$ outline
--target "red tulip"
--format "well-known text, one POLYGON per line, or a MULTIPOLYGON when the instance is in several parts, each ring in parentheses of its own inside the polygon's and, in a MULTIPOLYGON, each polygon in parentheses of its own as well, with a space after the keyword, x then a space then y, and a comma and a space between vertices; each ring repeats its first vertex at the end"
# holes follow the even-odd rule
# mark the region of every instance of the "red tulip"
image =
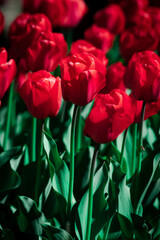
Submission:
POLYGON ((61 81, 59 77, 56 78, 48 72, 44 70, 43 70, 36 72, 32 73, 28 73, 28 77, 26 80, 23 78, 21 83, 19 78, 19 82, 18 91, 20 95, 26 104, 29 112, 36 118, 40 119, 44 119, 47 117, 52 117, 56 116, 60 108, 62 95, 61 92, 61 81))
POLYGON ((135 52, 138 52, 148 50, 156 50, 158 46, 159 39, 154 29, 150 28, 146 28, 139 26, 141 25, 137 25, 127 29, 121 34, 120 39, 120 51, 125 60, 128 62, 129 60, 135 52))
POLYGON ((39 12, 40 5, 43 0, 23 0, 23 11, 25 12, 34 13, 39 12))
POLYGON ((64 39, 64 36, 60 33, 43 32, 38 36, 36 42, 33 38, 32 44, 29 47, 27 53, 26 61, 28 66, 31 71, 45 70, 50 71, 54 71, 59 64, 62 57, 66 56, 67 52, 67 44, 64 39))
POLYGON ((125 78, 124 78, 126 86, 132 89, 132 93, 134 97, 138 100, 143 100, 146 102, 150 102, 157 101, 160 97, 160 60, 159 56, 155 53, 151 51, 145 51, 143 52, 135 53, 129 62, 128 66, 126 70, 125 78))
POLYGON ((53 26, 64 27, 76 27, 86 13, 88 9, 86 3, 85 5, 85 1, 81 0, 43 0, 41 2, 39 11, 45 13, 51 21, 53 25, 53 26))
POLYGON ((82 106, 87 104, 92 101, 101 89, 104 88, 105 84, 105 80, 106 68, 102 62, 97 58, 93 55, 84 52, 84 53, 77 54, 70 56, 67 57, 63 59, 61 65, 60 64, 62 83, 62 93, 64 100, 73 102, 75 104, 82 106))
POLYGON ((150 14, 152 22, 152 28, 154 28, 158 36, 160 37, 160 8, 154 7, 149 7, 147 10, 148 13, 150 14))
POLYGON ((134 12, 141 9, 145 9, 149 4, 149 1, 147 0, 129 0, 131 1, 125 0, 110 0, 111 3, 116 3, 120 4, 120 6, 126 11, 124 12, 129 12, 134 11, 134 12))
POLYGON ((100 27, 106 28, 108 30, 112 33, 115 34, 119 34, 124 30, 125 26, 125 21, 126 23, 125 16, 122 9, 121 8, 118 4, 112 4, 103 9, 98 11, 95 15, 94 18, 96 24, 100 27))
POLYGON ((70 53, 71 55, 74 54, 78 53, 87 52, 95 56, 102 61, 105 66, 107 66, 108 62, 108 60, 105 55, 104 52, 99 49, 98 49, 93 45, 85 40, 78 40, 74 42, 73 42, 71 46, 71 50, 70 53))
POLYGON ((99 27, 96 25, 94 24, 84 32, 84 36, 86 40, 93 44, 95 46, 100 49, 106 54, 110 49, 113 45, 114 37, 114 35, 110 33, 107 29, 99 27))
POLYGON ((128 0, 130 1, 126 0, 110 0, 111 3, 115 3, 120 5, 122 8, 125 14, 127 19, 127 23, 129 22, 131 17, 137 14, 137 11, 141 10, 145 10, 148 6, 149 4, 149 0, 128 0))
POLYGON ((106 86, 105 90, 107 94, 108 93, 113 89, 121 89, 125 91, 126 89, 125 85, 124 84, 124 76, 126 68, 125 68, 121 62, 116 62, 118 63, 115 63, 110 66, 109 66, 106 77, 106 86))
MULTIPOLYGON (((145 120, 154 115, 158 114, 158 113, 160 110, 160 99, 154 102, 146 103, 145 111, 144 120, 145 120)), ((143 101, 136 100, 131 93, 130 97, 131 96, 135 102, 136 106, 136 111, 134 121, 136 123, 140 123, 141 119, 142 108, 143 102, 143 101)))
POLYGON ((29 13, 24 13, 19 16, 15 19, 11 25, 9 30, 10 44, 11 44, 10 49, 10 55, 16 59, 20 57, 25 57, 27 48, 31 43, 34 38, 35 43, 37 38, 41 32, 51 32, 52 28, 51 24, 48 18, 43 14, 39 14, 39 13, 33 15, 27 14, 29 13))
POLYGON ((118 89, 114 89, 108 94, 98 94, 95 100, 94 105, 86 120, 84 130, 84 135, 85 135, 91 138, 96 142, 99 143, 103 143, 110 142, 116 139, 119 135, 122 132, 132 124, 134 119, 136 108, 135 104, 132 98, 126 94, 123 90, 118 89))
POLYGON ((9 87, 11 83, 14 79, 16 74, 16 65, 14 60, 12 59, 7 62, 7 52, 5 48, 0 48, 0 99, 2 99, 2 98, 9 87))
POLYGON ((0 34, 2 34, 4 27, 5 22, 4 17, 1 11, 0 12, 0 34))
POLYGON ((152 20, 151 16, 147 10, 138 10, 135 15, 134 13, 130 18, 128 22, 128 25, 131 26, 135 26, 135 29, 137 25, 137 31, 141 31, 141 33, 146 32, 147 32, 148 29, 152 28, 152 20))

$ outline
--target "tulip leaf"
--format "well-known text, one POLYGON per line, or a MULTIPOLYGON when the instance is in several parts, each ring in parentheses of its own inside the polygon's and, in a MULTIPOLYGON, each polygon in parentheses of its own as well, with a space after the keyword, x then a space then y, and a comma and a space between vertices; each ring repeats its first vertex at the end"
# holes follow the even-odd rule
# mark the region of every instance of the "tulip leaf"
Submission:
MULTIPOLYGON (((37 170, 37 162, 32 162, 24 166, 23 167, 20 171, 21 179, 21 185, 19 189, 18 190, 18 194, 20 195, 24 195, 33 199, 34 199, 35 195, 35 188, 36 174, 35 174, 37 170)), ((49 180, 49 171, 48 167, 46 163, 47 162, 46 160, 42 158, 41 161, 42 161, 41 170, 40 187, 39 195, 43 192, 47 185, 49 180)))
POLYGON ((123 234, 126 240, 127 239, 132 239, 133 233, 133 228, 132 221, 131 221, 123 215, 119 213, 117 213, 117 215, 121 229, 123 234))
POLYGON ((73 239, 68 232, 63 229, 57 228, 47 224, 43 224, 43 226, 42 224, 43 228, 47 235, 48 239, 49 240, 73 240, 73 239))
POLYGON ((79 199, 83 196, 84 192, 85 192, 89 182, 89 174, 88 170, 90 167, 94 149, 93 147, 87 147, 85 148, 81 148, 80 152, 77 153, 75 157, 75 172, 74 189, 74 193, 76 198, 79 199))
POLYGON ((0 190, 1 194, 3 192, 7 192, 13 189, 15 189, 19 187, 21 183, 21 181, 20 177, 18 173, 12 169, 9 163, 7 163, 1 167, 0 170, 0 190))
POLYGON ((109 59, 109 65, 110 65, 118 61, 120 61, 120 57, 119 46, 119 38, 117 37, 116 36, 113 46, 107 54, 107 58, 109 59))
MULTIPOLYGON (((157 239, 155 238, 160 237, 160 214, 157 214, 157 215, 155 218, 154 226, 155 224, 153 235, 153 239, 157 239)), ((152 223, 153 225, 153 222, 152 223)))
POLYGON ((63 162, 59 155, 56 143, 50 134, 46 131, 44 131, 44 144, 45 150, 50 160, 54 166, 54 167, 57 171, 61 166, 63 163, 63 162))
POLYGON ((19 228, 21 232, 30 233, 37 235, 41 235, 43 231, 42 224, 46 223, 45 222, 45 218, 42 212, 39 211, 37 207, 35 202, 32 199, 25 196, 20 196, 17 198, 18 208, 16 216, 17 214, 17 221, 19 228))
POLYGON ((143 218, 137 215, 133 214, 132 213, 132 218, 134 229, 136 239, 139 240, 145 239, 146 240, 150 240, 152 239, 147 226, 145 223, 143 218))
MULTIPOLYGON (((76 233, 78 238, 83 240, 84 239, 85 239, 86 232, 87 220, 87 214, 86 214, 88 210, 88 203, 89 191, 88 189, 82 198, 78 207, 78 211, 76 219, 76 233)), ((108 173, 105 164, 95 173, 95 175, 93 181, 93 194, 97 193, 96 192, 103 183, 104 185, 104 182, 107 182, 108 177, 108 173)), ((93 202, 93 209, 98 206, 95 206, 95 202, 93 202)), ((104 190, 103 193, 104 195, 104 190)))
MULTIPOLYGON (((45 147, 46 152, 49 153, 49 157, 48 157, 47 158, 49 166, 49 171, 52 184, 54 190, 56 191, 66 199, 67 202, 68 200, 69 182, 69 170, 65 162, 60 158, 55 141, 53 139, 48 133, 44 132, 46 137, 45 144, 46 142, 45 147), (47 140, 49 144, 50 149, 47 149, 47 140)), ((47 153, 47 157, 48 155, 47 153)))
POLYGON ((118 203, 118 213, 125 217, 129 220, 131 221, 131 214, 133 211, 131 202, 130 189, 126 184, 126 179, 125 176, 121 182, 120 182, 119 186, 118 203))
MULTIPOLYGON (((2 237, 3 235, 2 240, 16 240, 14 235, 12 231, 8 229, 3 229, 2 232, 2 237)), ((1 235, 0 238, 1 240, 1 235)))
POLYGON ((2 167, 5 163, 9 161, 13 158, 16 157, 21 154, 21 147, 15 147, 11 149, 3 152, 1 153, 0 154, 0 167, 2 167))
POLYGON ((47 193, 49 190, 48 196, 47 196, 43 205, 43 212, 45 215, 47 219, 51 219, 55 216, 59 214, 64 222, 65 222, 66 203, 66 201, 62 195, 61 195, 53 189, 53 187, 52 186, 50 190, 46 189, 47 193))
POLYGON ((152 204, 160 192, 160 187, 159 189, 160 182, 160 178, 156 181, 153 180, 153 181, 150 185, 148 190, 145 196, 143 203, 144 208, 150 206, 150 204, 152 204))
POLYGON ((133 206, 134 209, 139 208, 143 201, 151 183, 153 179, 155 173, 159 165, 160 161, 160 154, 157 154, 158 149, 156 149, 150 153, 142 162, 141 171, 138 175, 137 172, 136 172, 133 178, 131 189, 131 198, 133 206), (136 188, 137 180, 139 184, 137 190, 136 188), (136 189, 136 193, 135 191, 136 189))

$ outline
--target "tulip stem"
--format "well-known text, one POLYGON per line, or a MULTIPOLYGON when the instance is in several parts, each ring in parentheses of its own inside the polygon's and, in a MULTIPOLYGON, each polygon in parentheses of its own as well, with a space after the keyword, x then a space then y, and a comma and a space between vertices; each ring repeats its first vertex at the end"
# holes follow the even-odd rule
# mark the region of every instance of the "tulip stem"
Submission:
POLYGON ((43 132, 44 122, 43 120, 39 120, 41 121, 36 124, 40 126, 36 126, 39 128, 37 132, 37 148, 38 152, 37 156, 38 154, 36 161, 37 159, 37 170, 36 174, 35 191, 35 202, 36 202, 38 206, 39 204, 39 197, 40 183, 41 173, 42 163, 43 147, 43 132))
POLYGON ((124 133, 122 145, 121 151, 120 160, 121 167, 123 167, 123 163, 124 159, 123 161, 124 149, 126 141, 127 134, 128 130, 128 128, 127 128, 124 133))
POLYGON ((33 163, 34 162, 36 161, 36 134, 37 120, 36 118, 32 117, 32 156, 31 154, 32 158, 31 157, 33 163))
POLYGON ((81 119, 81 115, 82 107, 79 107, 78 110, 77 116, 76 131, 76 154, 78 152, 81 147, 81 142, 82 132, 82 128, 81 123, 82 125, 81 119))
POLYGON ((88 206, 87 221, 86 238, 84 239, 89 240, 90 240, 91 232, 92 215, 93 209, 93 179, 95 170, 95 166, 96 160, 98 153, 99 144, 96 143, 93 155, 91 166, 90 172, 89 187, 89 191, 88 206))
POLYGON ((10 131, 11 120, 12 106, 12 102, 14 90, 14 82, 12 82, 10 86, 9 95, 8 104, 7 119, 5 134, 4 138, 3 147, 5 151, 7 147, 7 143, 10 131))
POLYGON ((64 120, 66 110, 67 104, 67 102, 65 101, 63 101, 62 106, 62 111, 60 120, 61 124, 64 120))
POLYGON ((72 201, 73 195, 74 177, 74 161, 75 145, 75 131, 77 115, 78 109, 78 105, 75 105, 74 107, 73 114, 71 130, 71 134, 70 151, 70 171, 69 188, 68 200, 67 211, 67 215, 69 215, 71 210, 72 201))
POLYGON ((135 124, 137 123, 133 124, 133 139, 132 154, 132 175, 133 175, 136 169, 136 150, 137 136, 137 124, 135 124))
POLYGON ((141 168, 141 155, 143 148, 143 124, 144 120, 145 108, 146 104, 144 100, 143 103, 141 115, 140 129, 139 136, 138 152, 138 156, 137 169, 138 173, 140 172, 141 168))

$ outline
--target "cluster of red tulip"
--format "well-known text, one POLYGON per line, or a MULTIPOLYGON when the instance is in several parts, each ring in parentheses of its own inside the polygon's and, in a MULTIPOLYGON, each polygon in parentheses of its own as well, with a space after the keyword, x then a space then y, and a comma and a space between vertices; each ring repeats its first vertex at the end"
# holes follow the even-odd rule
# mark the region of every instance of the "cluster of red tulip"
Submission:
MULTIPOLYGON (((85 136, 89 137, 97 143, 107 143, 113 141, 126 129, 133 123, 139 123, 160 112, 160 58, 158 54, 160 50, 160 8, 151 6, 150 7, 149 0, 120 0, 118 1, 110 0, 106 7, 96 12, 93 18, 94 24, 84 31, 84 39, 80 39, 71 43, 71 49, 68 50, 67 41, 62 33, 53 32, 55 28, 71 28, 76 27, 89 10, 84 0, 23 0, 23 13, 18 16, 11 24, 8 33, 9 43, 9 47, 6 51, 5 47, 0 48, 0 99, 2 99, 14 78, 15 80, 15 88, 25 103, 30 114, 37 119, 43 119, 56 116, 60 110, 62 101, 70 102, 78 106, 84 106, 94 100, 94 104, 86 119, 83 132, 85 136), (108 53, 112 48, 117 37, 119 40, 119 51, 120 56, 119 61, 109 65, 108 53), (58 66, 60 66, 60 75, 58 76, 54 73, 58 66), (7 50, 10 60, 7 63, 7 50)), ((1 11, 0 13, 0 34, 2 34, 5 26, 5 20, 1 11)), ((90 223, 88 219, 88 234, 86 234, 86 239, 90 239, 90 223)), ((70 211, 71 200, 69 200, 68 212, 70 211)))
MULTIPOLYGON (((9 56, 17 61, 18 65, 17 78, 17 90, 25 102, 30 113, 37 118, 43 119, 57 114, 61 104, 61 87, 62 89, 62 95, 65 101, 70 101, 77 105, 84 106, 96 98, 93 109, 87 119, 84 133, 92 138, 99 143, 112 141, 125 129, 134 122, 139 122, 142 105, 142 101, 147 102, 147 107, 145 119, 159 111, 160 105, 160 79, 159 81, 160 60, 157 54, 151 51, 158 49, 160 29, 159 25, 160 17, 160 9, 155 7, 150 7, 148 1, 132 1, 133 7, 126 1, 122 1, 118 4, 113 3, 98 12, 94 15, 94 24, 84 32, 84 36, 85 40, 78 40, 72 44, 70 54, 67 56, 67 44, 62 33, 52 33, 52 26, 67 27, 75 27, 87 11, 87 7, 83 1, 59 1, 38 1, 32 2, 28 1, 24 1, 24 10, 32 13, 23 13, 16 18, 12 23, 9 30, 10 47, 9 48, 9 56), (112 46, 116 35, 120 35, 120 51, 125 60, 130 62, 126 67, 119 62, 107 67, 108 59, 104 56, 112 46), (60 63, 61 79, 50 74, 49 72, 53 72, 60 63), (125 92, 126 88, 132 89, 132 93, 129 97, 125 92), (116 126, 119 121, 120 129, 116 126)), ((6 50, 2 48, 0 53, 1 65, 1 99, 16 75, 16 66, 14 60, 6 61, 7 56, 6 50)), ((4 26, 4 18, 1 12, 1 24, 0 29, 2 33, 4 26)))

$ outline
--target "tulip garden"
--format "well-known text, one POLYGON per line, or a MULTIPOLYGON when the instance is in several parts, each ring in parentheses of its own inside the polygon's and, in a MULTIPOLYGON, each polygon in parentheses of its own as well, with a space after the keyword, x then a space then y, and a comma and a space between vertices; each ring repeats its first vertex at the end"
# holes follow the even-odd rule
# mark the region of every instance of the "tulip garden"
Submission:
POLYGON ((20 0, 20 10, 12 21, 7 25, 9 16, 4 10, 10 0, 0 0, 0 7, 0 240, 113 240, 133 239, 142 240, 160 240, 160 82, 160 0, 109 0, 103 1, 71 0, 20 0))

